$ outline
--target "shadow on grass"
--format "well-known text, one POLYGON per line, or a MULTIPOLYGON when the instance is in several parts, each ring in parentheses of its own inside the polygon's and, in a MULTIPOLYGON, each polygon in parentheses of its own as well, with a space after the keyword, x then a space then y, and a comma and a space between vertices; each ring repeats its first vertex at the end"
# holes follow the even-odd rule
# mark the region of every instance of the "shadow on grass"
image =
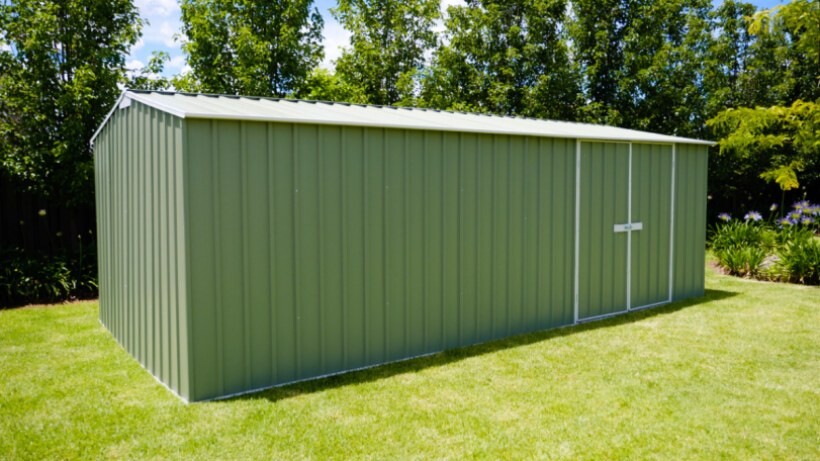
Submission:
POLYGON ((707 289, 702 297, 684 300, 657 307, 632 312, 596 321, 535 332, 522 334, 465 347, 443 351, 420 357, 379 365, 357 371, 343 372, 337 375, 303 381, 222 400, 219 402, 227 402, 264 399, 274 402, 304 394, 318 392, 350 385, 366 383, 392 377, 393 376, 451 364, 465 359, 587 331, 633 323, 649 318, 673 313, 688 307, 708 302, 716 301, 736 296, 737 292, 707 289))

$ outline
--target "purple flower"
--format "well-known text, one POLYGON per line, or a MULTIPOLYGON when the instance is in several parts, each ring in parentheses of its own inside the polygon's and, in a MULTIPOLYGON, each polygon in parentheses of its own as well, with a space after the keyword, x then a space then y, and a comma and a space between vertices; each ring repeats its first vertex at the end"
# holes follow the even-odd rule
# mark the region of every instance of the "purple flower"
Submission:
POLYGON ((778 223, 782 226, 790 226, 793 224, 791 220, 787 218, 783 218, 779 220, 778 219, 778 223))
POLYGON ((744 216, 744 220, 747 221, 752 220, 756 222, 756 221, 760 221, 762 219, 762 215, 756 211, 750 211, 744 216))
POLYGON ((800 219, 802 214, 801 213, 800 211, 793 211, 788 214, 788 217, 793 220, 796 221, 800 219))
POLYGON ((719 219, 726 222, 730 221, 732 219, 730 214, 723 212, 725 213, 721 213, 718 215, 718 219, 719 219))
POLYGON ((809 216, 805 216, 800 220, 801 224, 805 225, 809 225, 813 223, 815 221, 809 216))
POLYGON ((775 203, 774 203, 770 206, 769 210, 772 212, 776 211, 778 209, 778 205, 775 203))
POLYGON ((811 206, 811 203, 807 200, 803 200, 797 202, 793 204, 793 208, 796 210, 802 210, 811 206))

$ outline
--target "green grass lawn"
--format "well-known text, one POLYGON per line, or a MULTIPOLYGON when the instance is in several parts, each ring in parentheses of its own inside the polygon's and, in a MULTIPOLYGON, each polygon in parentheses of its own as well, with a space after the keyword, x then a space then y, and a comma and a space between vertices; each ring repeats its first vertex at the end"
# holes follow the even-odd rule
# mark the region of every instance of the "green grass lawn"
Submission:
POLYGON ((114 340, 98 322, 96 302, 0 311, 0 459, 81 458, 290 459, 359 458, 382 459, 808 459, 820 459, 820 292, 818 288, 742 280, 707 272, 707 297, 588 325, 538 333, 224 401, 185 405, 153 379, 114 340))

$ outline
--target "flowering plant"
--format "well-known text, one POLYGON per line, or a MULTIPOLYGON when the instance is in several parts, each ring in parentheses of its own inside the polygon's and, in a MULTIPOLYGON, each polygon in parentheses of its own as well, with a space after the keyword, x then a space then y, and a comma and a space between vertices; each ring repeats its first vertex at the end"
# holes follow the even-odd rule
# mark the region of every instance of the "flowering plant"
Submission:
POLYGON ((807 284, 819 284, 818 273, 820 273, 820 236, 817 235, 820 230, 820 205, 813 204, 807 200, 802 200, 795 203, 780 217, 774 216, 778 209, 777 204, 771 204, 769 218, 765 220, 760 212, 753 210, 746 212, 742 220, 734 220, 730 214, 725 212, 718 215, 719 222, 712 228, 710 235, 710 244, 720 266, 731 275, 781 280, 807 284))

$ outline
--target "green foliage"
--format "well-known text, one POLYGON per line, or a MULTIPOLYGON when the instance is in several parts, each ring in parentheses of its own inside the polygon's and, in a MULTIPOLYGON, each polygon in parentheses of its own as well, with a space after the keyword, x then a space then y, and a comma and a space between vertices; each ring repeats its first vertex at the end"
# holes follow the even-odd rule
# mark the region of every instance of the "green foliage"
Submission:
POLYGON ((125 54, 138 39, 142 22, 132 0, 90 0, 82 1, 50 0, 0 0, 0 166, 9 174, 25 181, 27 187, 38 190, 58 202, 74 204, 93 204, 92 159, 89 140, 120 92, 117 85, 125 79, 125 54))
POLYGON ((731 275, 765 278, 812 285, 817 285, 820 272, 820 237, 816 236, 816 230, 820 230, 817 220, 820 216, 820 205, 814 205, 805 199, 794 204, 790 212, 773 222, 771 218, 765 222, 759 213, 751 212, 746 215, 745 221, 732 220, 727 213, 721 214, 720 219, 725 222, 716 225, 710 232, 710 245, 720 265, 731 275))
POLYGON ((95 244, 80 248, 76 253, 53 256, 36 255, 32 256, 19 249, 7 249, 0 251, 0 307, 42 302, 53 302, 76 298, 89 298, 97 295, 97 266, 95 244))
POLYGON ((303 88, 295 93, 294 97, 302 99, 326 101, 334 101, 363 104, 367 103, 368 99, 361 87, 353 86, 341 80, 337 74, 322 68, 315 68, 308 76, 305 84, 303 88))
POLYGON ((705 115, 710 118, 725 108, 753 105, 758 101, 749 99, 750 93, 744 84, 754 38, 748 31, 748 20, 756 11, 753 4, 731 0, 722 1, 709 15, 712 30, 716 32, 704 54, 704 91, 706 96, 705 115))
POLYGON ((339 0, 336 8, 331 10, 335 18, 351 33, 350 44, 336 63, 336 74, 347 87, 361 89, 354 93, 363 93, 371 104, 388 105, 411 100, 415 89, 414 75, 424 63, 424 54, 436 45, 436 36, 432 30, 434 23, 440 16, 440 2, 436 0, 339 0))
POLYGON ((311 9, 313 0, 269 1, 241 0, 181 0, 182 33, 188 38, 181 46, 187 55, 187 62, 191 69, 189 73, 174 80, 174 86, 180 90, 247 95, 284 97, 302 88, 310 72, 322 60, 321 31, 324 21, 316 8, 311 9))
POLYGON ((465 6, 450 6, 445 24, 445 41, 435 52, 431 67, 423 79, 421 94, 422 105, 443 109, 469 110, 499 114, 574 120, 581 100, 578 75, 570 60, 566 34, 562 26, 567 20, 567 2, 563 0, 535 0, 520 2, 483 0, 470 2, 465 6))
MULTIPOLYGON (((758 205, 779 189, 785 196, 815 189, 820 185, 820 109, 820 41, 818 37, 820 26, 820 3, 804 0, 796 0, 750 16, 748 9, 743 10, 746 33, 739 32, 733 35, 740 39, 735 56, 726 49, 725 29, 721 28, 709 58, 713 69, 737 68, 722 79, 711 79, 722 83, 710 89, 708 126, 720 144, 720 152, 710 156, 710 190, 721 207, 737 207, 745 203, 758 205), (723 68, 721 62, 732 64, 723 68)), ((740 18, 733 20, 722 6, 716 11, 726 13, 720 22, 728 28, 740 27, 740 18)), ((721 77, 719 72, 707 75, 721 77)))
POLYGON ((820 98, 820 40, 820 2, 808 0, 793 0, 786 4, 776 6, 769 10, 764 10, 755 14, 750 24, 749 31, 762 38, 774 36, 782 37, 777 48, 778 65, 784 69, 784 81, 787 86, 787 103, 798 99, 813 100, 820 98))
POLYGON ((733 247, 722 251, 716 254, 720 262, 730 275, 755 277, 759 274, 762 263, 766 257, 766 253, 762 248, 750 246, 744 247, 733 247))
POLYGON ((706 0, 674 0, 647 2, 631 0, 580 0, 572 2, 573 20, 570 25, 574 56, 581 73, 585 97, 589 104, 581 110, 582 119, 593 122, 606 123, 664 133, 684 135, 696 135, 702 132, 705 106, 703 83, 703 57, 710 44, 711 32, 709 17, 711 2, 706 0))
POLYGON ((171 86, 171 81, 162 75, 165 63, 170 60, 169 54, 165 52, 153 52, 148 64, 143 68, 130 70, 126 87, 130 89, 147 90, 168 90, 171 86))
POLYGON ((730 275, 745 276, 757 276, 769 250, 774 246, 774 235, 761 225, 751 221, 742 222, 735 220, 715 226, 711 233, 710 243, 720 265, 725 268, 730 275))
POLYGON ((799 187, 798 174, 803 171, 815 172, 820 166, 820 107, 817 103, 798 100, 789 107, 780 106, 730 109, 722 112, 707 122, 720 137, 720 154, 730 156, 739 163, 755 164, 759 161, 768 161, 768 167, 758 175, 765 180, 776 182, 785 191, 799 187))
POLYGON ((808 285, 820 285, 820 239, 816 238, 808 238, 806 239, 797 239, 787 242, 777 253, 778 257, 773 270, 776 276, 793 283, 800 283, 808 285))
POLYGON ((724 224, 718 224, 711 230, 710 247, 717 253, 731 249, 747 247, 758 247, 771 248, 773 245, 773 236, 763 226, 756 223, 745 221, 732 220, 724 224))

